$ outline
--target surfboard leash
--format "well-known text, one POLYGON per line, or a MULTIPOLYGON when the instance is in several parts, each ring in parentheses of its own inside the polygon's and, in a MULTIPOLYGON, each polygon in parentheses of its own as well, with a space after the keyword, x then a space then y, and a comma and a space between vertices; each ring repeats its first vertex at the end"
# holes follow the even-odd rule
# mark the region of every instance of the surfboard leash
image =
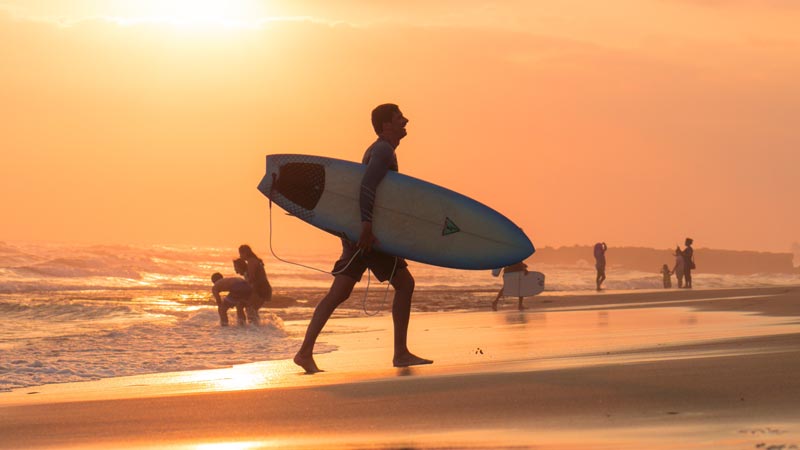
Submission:
MULTIPOLYGON (((319 272, 329 274, 334 276, 344 272, 352 263, 355 259, 362 251, 362 249, 358 249, 343 268, 337 271, 328 271, 300 263, 287 260, 280 257, 275 253, 272 243, 273 230, 272 215, 272 202, 271 195, 272 191, 270 189, 269 202, 269 245, 271 254, 278 260, 285 263, 305 268, 319 272)), ((394 265, 389 279, 388 280, 386 289, 381 307, 371 314, 367 311, 366 306, 369 291, 371 276, 371 271, 368 267, 368 277, 367 284, 362 302, 362 307, 366 315, 373 316, 379 313, 385 306, 389 288, 396 271, 397 265, 397 257, 394 257, 394 265)))
POLYGON ((345 267, 338 271, 329 271, 303 264, 287 260, 280 257, 274 251, 272 243, 273 230, 272 215, 272 201, 270 196, 269 207, 269 245, 271 254, 278 260, 285 263, 302 267, 319 272, 334 275, 340 274, 348 268, 361 251, 361 249, 357 250, 345 266, 345 267))
POLYGON ((380 307, 376 309, 374 313, 371 314, 366 310, 367 296, 369 289, 371 278, 371 270, 367 267, 368 273, 367 285, 365 289, 365 293, 364 297, 362 301, 362 308, 364 312, 367 316, 374 316, 378 314, 381 310, 385 308, 386 302, 388 296, 389 286, 391 286, 391 282, 396 271, 398 258, 394 255, 394 262, 392 271, 388 280, 383 300, 380 307))

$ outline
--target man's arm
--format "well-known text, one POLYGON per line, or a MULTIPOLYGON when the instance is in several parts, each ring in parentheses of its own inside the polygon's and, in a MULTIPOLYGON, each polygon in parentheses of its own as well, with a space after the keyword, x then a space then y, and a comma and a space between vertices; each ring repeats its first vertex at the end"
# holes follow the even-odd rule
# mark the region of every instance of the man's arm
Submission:
POLYGON ((393 149, 388 143, 384 145, 377 146, 373 149, 363 177, 360 188, 359 201, 362 228, 358 243, 358 247, 367 252, 371 250, 372 245, 377 242, 372 232, 372 219, 377 187, 388 172, 392 161, 393 149))
POLYGON ((220 284, 222 284, 218 281, 212 288, 212 294, 214 297, 217 304, 217 305, 221 304, 222 301, 220 295, 220 284))

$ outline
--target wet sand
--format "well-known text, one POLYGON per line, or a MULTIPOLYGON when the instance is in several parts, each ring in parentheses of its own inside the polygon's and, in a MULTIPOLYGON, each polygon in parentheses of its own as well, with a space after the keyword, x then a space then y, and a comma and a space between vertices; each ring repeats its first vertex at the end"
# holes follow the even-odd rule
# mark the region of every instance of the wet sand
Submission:
MULTIPOLYGON (((434 365, 408 369, 391 368, 391 319, 387 316, 333 319, 319 341, 339 348, 316 358, 324 373, 307 376, 289 361, 271 361, 215 370, 148 375, 22 389, 0 395, 0 448, 172 448, 176 449, 337 448, 573 448, 800 449, 800 287, 778 288, 620 293, 610 292, 576 296, 548 295, 526 300, 528 311, 515 311, 516 302, 506 299, 499 312, 415 313, 411 320, 410 346, 417 354, 436 360, 434 365)), ((302 335, 306 321, 286 322, 290 333, 302 335)))

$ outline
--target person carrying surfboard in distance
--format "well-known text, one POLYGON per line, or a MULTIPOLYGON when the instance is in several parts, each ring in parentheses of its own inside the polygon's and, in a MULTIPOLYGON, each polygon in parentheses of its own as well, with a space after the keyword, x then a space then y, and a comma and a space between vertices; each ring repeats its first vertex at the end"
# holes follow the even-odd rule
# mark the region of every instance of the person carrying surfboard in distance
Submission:
POLYGON ((357 243, 342 238, 342 254, 333 269, 334 279, 329 291, 316 307, 306 332, 304 340, 293 361, 308 373, 320 372, 313 358, 313 350, 317 337, 336 308, 349 297, 356 283, 360 281, 368 267, 380 281, 389 281, 395 291, 392 308, 394 331, 394 349, 393 364, 396 368, 433 363, 433 361, 413 355, 407 347, 407 334, 410 317, 411 303, 415 282, 404 259, 371 249, 377 240, 372 231, 372 216, 377 187, 389 170, 398 171, 398 164, 395 151, 401 139, 407 135, 406 126, 409 121, 395 104, 381 104, 372 111, 372 124, 378 138, 365 152, 361 162, 367 166, 360 185, 359 203, 362 229, 357 243))
MULTIPOLYGON (((519 262, 519 263, 504 267, 503 269, 495 269, 491 272, 493 276, 500 276, 501 272, 504 274, 509 273, 519 272, 528 273, 528 266, 523 262, 519 262)), ((504 293, 504 287, 501 287, 497 294, 496 298, 492 303, 492 310, 497 312, 498 308, 498 303, 500 299, 504 293)), ((519 296, 518 310, 522 311, 524 310, 523 301, 523 296, 519 296)))

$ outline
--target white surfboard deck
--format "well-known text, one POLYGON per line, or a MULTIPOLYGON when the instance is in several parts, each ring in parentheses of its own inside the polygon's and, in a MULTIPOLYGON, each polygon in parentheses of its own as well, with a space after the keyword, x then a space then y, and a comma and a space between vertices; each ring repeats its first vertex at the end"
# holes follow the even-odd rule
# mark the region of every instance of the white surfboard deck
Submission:
POLYGON ((503 276, 503 296, 514 297, 524 297, 533 296, 543 292, 545 283, 545 277, 544 273, 531 271, 526 274, 523 270, 518 272, 506 273, 503 276))
MULTIPOLYGON (((520 228, 500 213, 466 196, 428 182, 395 172, 389 172, 378 186, 373 213, 373 232, 378 240, 377 250, 423 263, 452 268, 482 270, 510 265, 525 259, 535 251, 532 243, 520 228)), ((352 241, 357 241, 361 231, 359 200, 360 184, 367 165, 336 159, 302 154, 278 154, 267 156, 267 169, 258 189, 275 203, 291 214, 321 229, 352 241)))

